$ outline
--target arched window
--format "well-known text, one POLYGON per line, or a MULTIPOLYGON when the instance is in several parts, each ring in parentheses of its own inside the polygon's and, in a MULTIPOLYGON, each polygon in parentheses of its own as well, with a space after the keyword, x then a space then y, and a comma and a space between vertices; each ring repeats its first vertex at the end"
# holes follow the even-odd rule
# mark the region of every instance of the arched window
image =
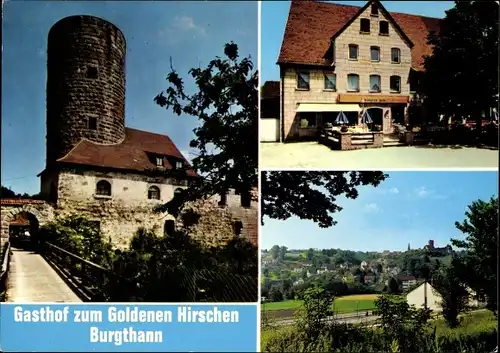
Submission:
POLYGON ((108 181, 104 180, 100 180, 96 185, 96 195, 105 196, 111 196, 111 185, 108 181))
POLYGON ((156 186, 150 186, 148 190, 148 199, 160 200, 160 189, 156 186))
POLYGON ((243 227, 243 225, 241 221, 234 221, 233 225, 234 229, 235 236, 239 237, 241 235, 243 227))
POLYGON ((175 221, 173 220, 166 220, 164 226, 164 235, 173 235, 175 231, 175 221))

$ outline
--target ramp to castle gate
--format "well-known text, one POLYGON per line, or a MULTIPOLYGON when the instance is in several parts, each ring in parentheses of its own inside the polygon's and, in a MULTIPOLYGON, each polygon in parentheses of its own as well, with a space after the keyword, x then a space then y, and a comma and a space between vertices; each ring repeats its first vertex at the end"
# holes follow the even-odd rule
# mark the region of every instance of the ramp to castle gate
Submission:
POLYGON ((7 283, 7 302, 22 303, 38 303, 42 302, 46 303, 53 302, 83 302, 61 277, 47 262, 41 255, 33 251, 16 248, 12 248, 8 278, 7 283))

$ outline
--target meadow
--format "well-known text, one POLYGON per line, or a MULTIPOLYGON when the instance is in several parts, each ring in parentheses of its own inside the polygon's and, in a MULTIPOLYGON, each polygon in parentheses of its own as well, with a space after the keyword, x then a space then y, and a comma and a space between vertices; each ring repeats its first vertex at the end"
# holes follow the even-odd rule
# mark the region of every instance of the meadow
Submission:
MULTIPOLYGON (((377 294, 362 294, 360 295, 352 295, 335 298, 334 304, 332 305, 332 309, 335 313, 340 314, 353 313, 359 311, 367 311, 375 309, 375 301, 379 295, 377 294)), ((270 317, 291 317, 297 311, 302 309, 303 300, 286 300, 279 302, 274 302, 261 304, 261 310, 265 312, 270 317)))

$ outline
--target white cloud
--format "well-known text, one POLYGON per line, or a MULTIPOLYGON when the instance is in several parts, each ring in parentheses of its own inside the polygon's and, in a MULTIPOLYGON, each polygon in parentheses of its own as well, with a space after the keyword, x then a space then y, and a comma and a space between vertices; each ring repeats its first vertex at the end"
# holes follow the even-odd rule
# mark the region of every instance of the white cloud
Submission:
POLYGON ((415 189, 414 189, 412 197, 413 196, 414 196, 418 198, 427 198, 440 199, 444 199, 447 197, 438 193, 434 190, 427 189, 425 186, 422 186, 415 189))
POLYGON ((368 203, 370 204, 366 204, 364 208, 365 212, 369 212, 373 213, 381 211, 380 210, 379 206, 375 203, 368 203))
POLYGON ((202 27, 196 24, 193 18, 189 16, 175 16, 172 22, 166 27, 160 30, 158 34, 161 40, 165 41, 171 45, 175 44, 185 39, 187 35, 192 36, 193 38, 206 36, 206 30, 202 27))
POLYGON ((382 194, 393 194, 395 195, 400 193, 400 190, 398 188, 394 187, 393 188, 385 189, 383 188, 379 189, 375 189, 377 190, 382 194))
POLYGON ((190 164, 192 164, 192 160, 196 155, 192 152, 188 150, 180 150, 181 153, 186 159, 190 164))

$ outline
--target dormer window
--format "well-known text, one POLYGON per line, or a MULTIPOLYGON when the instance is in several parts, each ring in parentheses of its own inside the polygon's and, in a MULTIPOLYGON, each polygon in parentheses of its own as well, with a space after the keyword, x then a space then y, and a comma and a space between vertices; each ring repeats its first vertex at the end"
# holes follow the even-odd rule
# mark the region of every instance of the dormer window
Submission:
POLYGON ((182 169, 183 167, 183 163, 180 161, 176 161, 175 164, 175 169, 182 169))
POLYGON ((378 16, 378 4, 376 3, 372 3, 371 6, 371 16, 378 16))
POLYGON ((363 33, 370 33, 370 20, 365 18, 362 18, 360 21, 360 32, 363 33))
POLYGON ((164 161, 163 157, 159 156, 158 156, 154 159, 156 159, 156 166, 159 167, 164 167, 164 161))

